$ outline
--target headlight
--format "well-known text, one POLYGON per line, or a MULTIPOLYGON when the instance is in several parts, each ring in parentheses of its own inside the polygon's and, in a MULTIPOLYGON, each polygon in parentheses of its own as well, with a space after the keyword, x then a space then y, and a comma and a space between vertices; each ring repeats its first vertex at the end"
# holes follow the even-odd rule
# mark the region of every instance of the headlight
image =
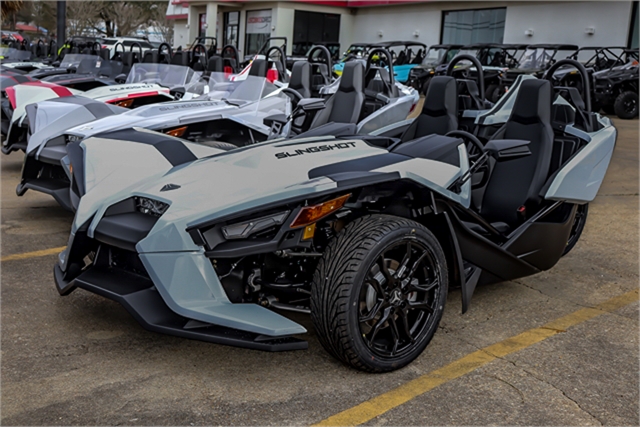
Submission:
POLYGON ((234 239, 244 239, 255 233, 268 229, 277 225, 281 225, 289 215, 290 211, 287 210, 276 214, 263 217, 246 221, 241 223, 233 224, 222 227, 222 232, 225 238, 229 240, 234 239))
POLYGON ((136 210, 144 214, 145 214, 159 217, 165 213, 169 206, 169 204, 159 201, 143 197, 135 197, 136 210))

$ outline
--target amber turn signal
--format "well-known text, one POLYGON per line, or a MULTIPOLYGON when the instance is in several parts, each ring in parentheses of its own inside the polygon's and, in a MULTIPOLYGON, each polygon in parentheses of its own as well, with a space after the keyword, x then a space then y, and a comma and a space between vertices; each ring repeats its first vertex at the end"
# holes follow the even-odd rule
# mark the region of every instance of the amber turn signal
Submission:
POLYGON ((179 137, 183 136, 187 128, 187 126, 185 126, 177 128, 167 131, 166 134, 175 137, 179 137))
POLYGON ((131 107, 134 101, 134 99, 126 99, 124 100, 123 100, 115 102, 115 105, 120 107, 127 108, 131 107))
POLYGON ((351 195, 351 193, 322 203, 317 205, 303 207, 291 225, 291 228, 303 227, 313 223, 330 214, 338 210, 344 205, 351 195))
POLYGON ((307 240, 313 238, 315 233, 316 224, 314 222, 313 224, 306 226, 304 230, 302 239, 305 240, 307 240))

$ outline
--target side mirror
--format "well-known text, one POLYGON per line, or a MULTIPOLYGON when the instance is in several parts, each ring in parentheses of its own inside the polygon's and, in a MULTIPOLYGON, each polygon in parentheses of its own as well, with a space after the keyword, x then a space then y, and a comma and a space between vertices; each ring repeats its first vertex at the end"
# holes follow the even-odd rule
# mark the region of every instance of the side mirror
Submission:
POLYGON ((288 120, 287 116, 284 114, 274 114, 263 119, 264 126, 265 125, 269 127, 273 127, 274 123, 281 124, 279 125, 283 126, 287 124, 288 120))
POLYGON ((307 98, 299 101, 297 105, 297 108, 302 110, 306 113, 321 110, 325 108, 325 99, 319 98, 307 98))
POLYGON ((114 80, 119 83, 125 83, 127 78, 127 75, 123 73, 116 76, 114 80))
POLYGON ((71 66, 67 68, 67 72, 70 73, 76 73, 77 69, 77 67, 73 66, 71 66))
POLYGON ((531 155, 531 152, 528 146, 530 142, 525 140, 490 140, 485 146, 485 150, 494 158, 498 161, 505 161, 525 157, 531 155))

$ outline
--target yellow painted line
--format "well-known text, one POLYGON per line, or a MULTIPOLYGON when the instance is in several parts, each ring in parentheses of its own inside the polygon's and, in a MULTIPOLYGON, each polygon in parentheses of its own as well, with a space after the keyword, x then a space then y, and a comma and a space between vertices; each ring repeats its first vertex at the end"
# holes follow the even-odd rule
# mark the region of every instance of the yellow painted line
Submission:
POLYGON ((425 374, 398 387, 319 422, 314 426, 350 426, 362 424, 395 408, 451 380, 458 378, 479 368, 496 359, 529 347, 561 332, 565 332, 567 328, 577 325, 588 320, 623 307, 634 302, 638 301, 638 290, 634 290, 611 299, 592 308, 584 308, 548 323, 540 327, 534 328, 469 354, 443 367, 429 373, 425 374))
POLYGON ((10 255, 0 258, 0 262, 29 259, 30 258, 39 257, 57 254, 63 251, 67 247, 57 247, 43 250, 17 254, 10 255))

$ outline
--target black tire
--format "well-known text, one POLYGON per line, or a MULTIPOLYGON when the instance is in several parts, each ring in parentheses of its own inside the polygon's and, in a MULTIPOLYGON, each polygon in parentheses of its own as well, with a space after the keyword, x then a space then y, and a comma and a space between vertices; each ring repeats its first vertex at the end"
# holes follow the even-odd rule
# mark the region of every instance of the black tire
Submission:
POLYGON ((614 102, 614 110, 616 115, 621 119, 629 120, 638 117, 639 110, 638 107, 638 93, 631 91, 626 91, 619 94, 616 98, 614 102))
POLYGON ((492 103, 496 103, 500 98, 504 92, 505 91, 501 90, 501 85, 497 84, 493 84, 489 85, 486 91, 486 99, 492 103))
POLYGON ((446 258, 438 241, 428 229, 414 221, 387 215, 370 215, 352 221, 330 242, 318 264, 313 278, 311 301, 311 316, 321 344, 329 353, 349 366, 368 372, 387 372, 402 368, 420 355, 433 337, 444 311, 448 285, 446 258))
POLYGON ((563 252, 562 256, 567 255, 573 248, 576 244, 580 238, 585 226, 587 218, 588 212, 588 204, 578 205, 575 218, 567 244, 563 252))

